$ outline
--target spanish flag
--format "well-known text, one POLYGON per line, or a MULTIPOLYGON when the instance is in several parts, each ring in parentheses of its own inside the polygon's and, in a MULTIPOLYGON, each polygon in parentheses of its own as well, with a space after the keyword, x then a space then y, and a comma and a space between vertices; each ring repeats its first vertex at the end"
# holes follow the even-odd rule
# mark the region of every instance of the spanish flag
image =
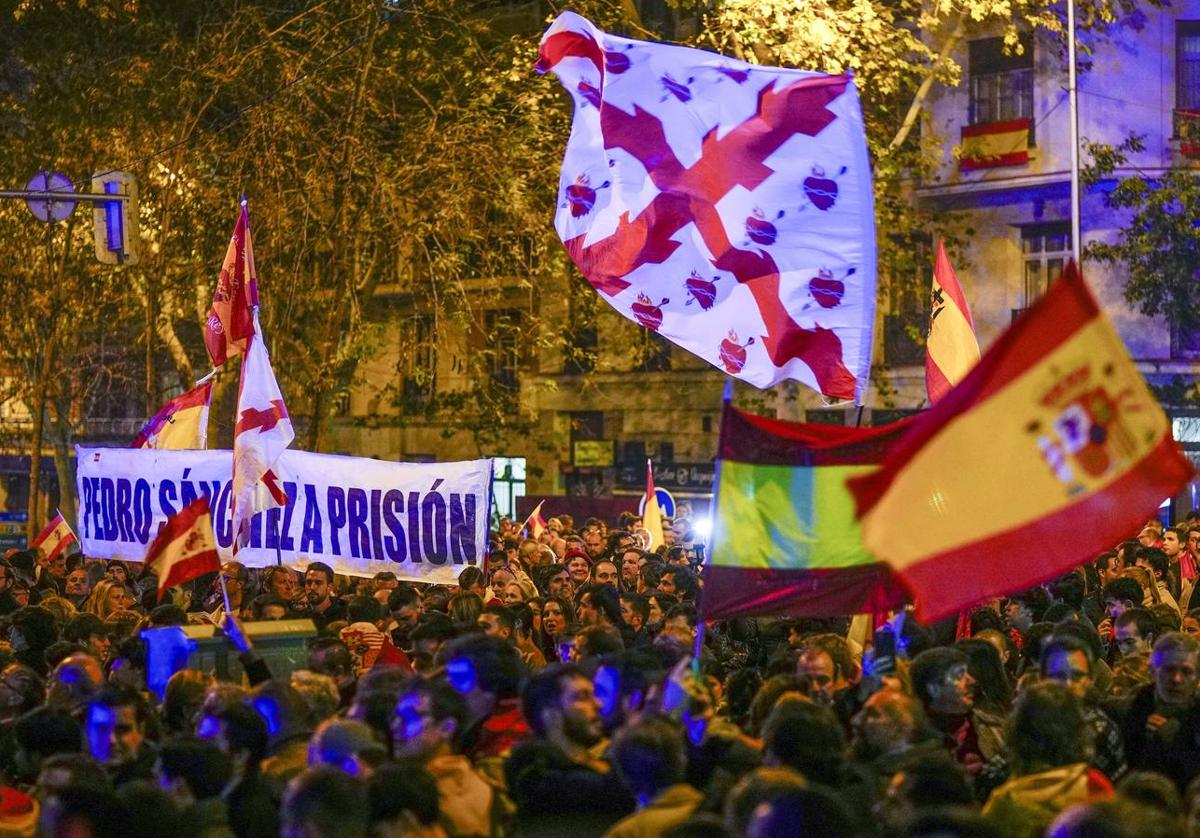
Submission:
POLYGON ((159 600, 167 589, 220 569, 220 565, 207 496, 201 496, 167 520, 147 550, 145 561, 158 578, 159 600))
POLYGON ((651 460, 647 459, 647 486, 642 515, 642 527, 649 535, 649 543, 646 549, 653 550, 666 543, 663 530, 661 509, 657 498, 656 489, 653 479, 651 460))
POLYGON ((891 448, 878 471, 851 479, 866 548, 893 567, 913 593, 921 620, 934 620, 987 599, 1039 584, 1089 560, 1138 528, 1169 497, 1190 479, 1194 470, 1172 439, 1169 422, 1132 363, 1108 318, 1103 314, 1073 263, 1042 299, 1001 336, 957 387, 915 420, 911 429, 891 448))
POLYGON ((961 148, 959 160, 959 169, 965 171, 1027 164, 1029 159, 1028 148, 1030 121, 1027 117, 997 122, 966 126, 961 129, 961 148))
POLYGON ((873 471, 886 452, 911 424, 911 419, 874 429, 787 422, 746 413, 725 404, 719 439, 717 500, 709 562, 705 572, 700 611, 707 620, 747 615, 832 616, 860 612, 883 612, 906 601, 905 591, 888 568, 866 552, 854 513, 854 501, 845 484, 847 477, 873 471))
POLYGON ((46 525, 31 544, 31 548, 39 551, 44 555, 47 562, 52 561, 70 545, 77 543, 77 538, 60 511, 56 510, 56 515, 46 525))
POLYGON ((926 347, 926 388, 930 404, 936 403, 978 362, 980 354, 971 314, 965 296, 947 256, 943 242, 939 241, 933 276, 930 323, 926 347))
POLYGON ((206 449, 208 418, 213 382, 207 381, 166 403, 140 430, 130 447, 177 450, 206 449))

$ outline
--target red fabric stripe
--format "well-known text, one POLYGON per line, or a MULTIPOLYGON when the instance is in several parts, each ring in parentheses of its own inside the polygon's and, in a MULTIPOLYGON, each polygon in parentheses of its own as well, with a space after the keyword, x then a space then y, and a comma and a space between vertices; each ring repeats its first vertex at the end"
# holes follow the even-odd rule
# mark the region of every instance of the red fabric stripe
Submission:
POLYGON ((1024 150, 998 155, 993 155, 977 158, 961 158, 959 165, 960 171, 968 171, 1026 164, 1029 160, 1028 151, 1024 150))
POLYGON ((178 410, 195 407, 202 407, 208 404, 211 393, 212 383, 207 382, 184 393, 172 400, 169 404, 173 403, 177 405, 178 410))
POLYGON ((935 405, 915 418, 909 431, 890 448, 879 470, 848 481, 847 485, 855 496, 859 518, 864 517, 878 502, 897 475, 949 421, 969 412, 976 406, 1037 366, 1045 356, 1070 339, 1099 314, 1099 307, 1074 264, 1070 261, 1059 279, 1035 305, 1002 334, 965 378, 935 405))
POLYGON ((899 571, 899 576, 915 595, 919 618, 924 622, 934 621, 995 596, 1020 590, 1053 578, 1085 562, 1135 532, 1163 499, 1173 494, 1193 476, 1193 468, 1169 436, 1111 486, 1053 514, 981 540, 933 556, 899 571))
POLYGON ((718 455, 720 459, 758 464, 806 466, 868 464, 880 462, 889 448, 912 424, 912 418, 879 427, 856 427, 790 422, 746 413, 726 404, 722 419, 718 455))
POLYGON ((938 241, 938 251, 934 267, 934 277, 945 293, 954 303, 962 314, 973 332, 975 329, 972 317, 962 289, 945 249, 944 242, 938 241))
POLYGON ((602 50, 591 36, 580 32, 567 30, 559 32, 545 39, 540 46, 538 59, 535 68, 539 73, 548 72, 565 57, 576 56, 590 59, 600 72, 603 82, 604 58, 602 50))
POLYGON ((971 137, 1010 133, 1022 130, 1029 130, 1030 120, 1026 118, 1018 118, 1010 120, 967 126, 962 126, 960 136, 965 139, 971 137))
POLYGON ((176 563, 169 570, 166 577, 159 580, 159 599, 165 590, 188 581, 195 579, 207 573, 220 571, 220 561, 218 553, 214 550, 207 550, 176 563))
POLYGON ((73 532, 69 532, 66 536, 60 540, 53 550, 48 554, 47 561, 52 561, 68 547, 78 542, 73 532))
POLYGON ((951 390, 953 386, 942 372, 927 349, 925 364, 926 384, 927 394, 930 404, 938 403, 951 390))
POLYGON ((200 517, 210 515, 209 505, 207 497, 202 495, 175 515, 168 518, 166 522, 147 550, 145 563, 150 565, 159 559, 162 553, 169 544, 192 528, 200 517))
POLYGON ((875 613, 897 608, 906 601, 906 591, 885 564, 876 563, 857 567, 833 569, 752 569, 708 565, 704 570, 705 583, 701 597, 700 612, 704 619, 727 619, 739 616, 765 615, 786 616, 838 616, 860 612, 875 613))

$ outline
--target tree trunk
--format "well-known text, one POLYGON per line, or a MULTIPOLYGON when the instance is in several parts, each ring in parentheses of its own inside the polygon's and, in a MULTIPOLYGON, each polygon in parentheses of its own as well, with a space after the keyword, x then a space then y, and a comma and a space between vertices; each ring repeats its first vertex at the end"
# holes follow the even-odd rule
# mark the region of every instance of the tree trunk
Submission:
POLYGON ((51 368, 50 358, 53 349, 49 343, 46 348, 39 382, 34 400, 33 413, 33 428, 31 434, 27 536, 30 542, 37 536, 41 529, 40 475, 42 444, 44 429, 44 421, 47 399, 49 369, 51 368))

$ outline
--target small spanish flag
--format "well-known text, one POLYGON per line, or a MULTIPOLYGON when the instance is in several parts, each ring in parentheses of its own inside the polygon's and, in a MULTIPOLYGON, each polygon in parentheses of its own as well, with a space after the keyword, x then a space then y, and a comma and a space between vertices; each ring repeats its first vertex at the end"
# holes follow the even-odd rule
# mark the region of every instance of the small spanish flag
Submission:
POLYGON ((964 126, 961 130, 961 148, 959 160, 959 169, 965 171, 1027 164, 1029 159, 1029 137, 1030 121, 1027 117, 985 124, 964 126))
POLYGON ((76 536, 60 511, 56 510, 56 515, 47 524, 34 540, 31 547, 38 550, 44 555, 47 562, 52 561, 69 546, 77 542, 76 536))
POLYGON ((1118 335, 1072 263, 1040 301, 1001 336, 969 374, 939 402, 916 418, 911 429, 893 446, 877 471, 847 481, 855 496, 865 547, 892 567, 912 591, 921 620, 938 619, 985 600, 1043 582, 1091 559, 1134 531, 1193 476, 1193 468, 1171 437, 1171 425, 1130 359, 1118 335))
POLYGON ((930 323, 926 347, 926 388, 930 404, 936 403, 978 363, 980 354, 971 314, 964 293, 951 265, 943 243, 939 241, 933 276, 930 323))
POLYGON ((889 568, 867 552, 854 513, 854 500, 845 484, 847 477, 873 471, 889 449, 912 424, 910 419, 876 428, 796 423, 749 414, 725 404, 718 444, 718 480, 712 542, 699 609, 706 620, 756 615, 799 616, 834 616, 858 612, 879 613, 899 606, 907 600, 906 592, 889 568))
POLYGON ((167 589, 209 573, 221 570, 207 496, 201 496, 167 520, 147 551, 145 561, 157 576, 159 599, 167 589))
POLYGON ((166 403, 141 429, 132 444, 132 448, 145 448, 179 450, 206 449, 208 416, 212 390, 212 381, 206 381, 166 403))

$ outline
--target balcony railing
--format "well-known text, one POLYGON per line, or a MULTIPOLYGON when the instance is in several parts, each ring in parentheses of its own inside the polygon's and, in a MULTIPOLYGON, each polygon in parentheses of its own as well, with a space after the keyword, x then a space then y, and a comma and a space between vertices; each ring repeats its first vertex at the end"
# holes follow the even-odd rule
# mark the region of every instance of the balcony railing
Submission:
POLYGON ((1200 110, 1190 109, 1174 109, 1173 114, 1173 135, 1178 144, 1178 149, 1181 156, 1190 160, 1200 160, 1200 110))

